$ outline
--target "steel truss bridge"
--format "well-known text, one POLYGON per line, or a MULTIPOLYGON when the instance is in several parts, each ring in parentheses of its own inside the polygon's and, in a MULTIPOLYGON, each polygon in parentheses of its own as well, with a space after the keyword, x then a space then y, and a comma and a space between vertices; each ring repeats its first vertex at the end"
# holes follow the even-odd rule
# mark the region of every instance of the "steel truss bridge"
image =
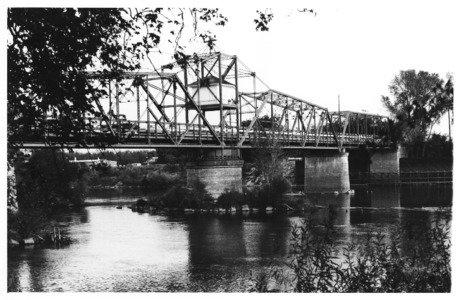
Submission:
MULTIPOLYGON (((116 77, 103 76, 96 72, 88 73, 87 79, 96 87, 106 89, 106 96, 96 100, 94 106, 100 116, 86 115, 85 119, 93 130, 85 133, 86 147, 99 147, 100 141, 110 140, 113 147, 124 148, 157 148, 161 147, 180 148, 250 148, 265 142, 275 143, 283 148, 316 149, 325 148, 329 149, 354 148, 365 144, 380 145, 387 142, 385 138, 388 134, 388 118, 383 116, 348 111, 330 112, 327 108, 273 89, 264 84, 255 73, 247 68, 237 57, 219 53, 192 56, 165 66, 154 72, 128 72, 116 77)), ((44 139, 36 136, 23 146, 36 147, 44 144, 44 139)), ((67 146, 79 147, 79 143, 70 141, 67 146)), ((53 136, 47 136, 47 142, 52 141, 53 136)))

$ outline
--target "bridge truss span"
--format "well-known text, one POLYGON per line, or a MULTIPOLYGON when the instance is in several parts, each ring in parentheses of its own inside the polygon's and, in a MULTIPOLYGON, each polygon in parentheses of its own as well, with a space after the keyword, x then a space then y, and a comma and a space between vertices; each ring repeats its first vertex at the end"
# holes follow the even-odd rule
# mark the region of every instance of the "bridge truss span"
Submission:
MULTIPOLYGON (((96 115, 84 115, 92 130, 84 133, 86 146, 97 147, 102 140, 127 148, 185 147, 248 148, 264 143, 275 144, 283 148, 322 148, 339 149, 343 147, 356 147, 362 144, 380 142, 384 134, 383 130, 365 131, 373 126, 384 127, 384 117, 369 117, 365 114, 352 112, 331 113, 324 107, 270 88, 252 71, 245 66, 237 57, 220 53, 211 53, 186 57, 152 72, 127 72, 115 77, 102 76, 96 72, 88 73, 88 79, 94 86, 105 90, 105 96, 94 101, 96 115), (369 119, 371 123, 362 123, 362 119, 369 119)), ((39 139, 29 141, 31 145, 38 142, 39 139)))

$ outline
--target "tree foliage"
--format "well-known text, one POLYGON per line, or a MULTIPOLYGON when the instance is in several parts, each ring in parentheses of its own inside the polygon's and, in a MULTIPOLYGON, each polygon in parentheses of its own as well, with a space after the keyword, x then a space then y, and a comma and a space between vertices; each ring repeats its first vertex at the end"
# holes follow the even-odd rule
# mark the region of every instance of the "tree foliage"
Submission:
MULTIPOLYGON (((92 131, 92 126, 85 121, 85 117, 88 113, 97 117, 101 115, 95 108, 94 101, 105 95, 104 83, 97 88, 88 81, 85 71, 96 70, 106 76, 117 77, 121 72, 139 69, 143 61, 149 59, 148 54, 157 49, 165 30, 169 41, 176 44, 176 54, 181 53, 180 40, 185 21, 183 9, 164 9, 160 8, 136 10, 97 8, 80 9, 68 8, 9 8, 8 13, 8 26, 10 37, 8 44, 8 134, 9 142, 20 142, 33 133, 43 138, 52 135, 57 143, 67 141, 71 136, 81 144, 85 144, 84 133, 92 131)), ((212 48, 212 33, 208 31, 201 32, 197 25, 198 20, 202 22, 212 22, 217 26, 225 25, 227 19, 215 9, 190 9, 194 21, 194 32, 212 48)), ((45 138, 44 142, 51 143, 50 139, 45 138)))
POLYGON ((406 144, 411 144, 419 142, 423 142, 426 138, 433 124, 437 122, 441 116, 453 107, 453 86, 451 77, 445 82, 435 73, 430 73, 423 71, 408 70, 406 71, 401 71, 399 75, 395 77, 389 87, 392 98, 386 96, 382 96, 382 102, 391 114, 395 121, 395 135, 398 140, 406 144))
POLYGON ((58 210, 65 210, 82 206, 87 187, 86 174, 87 170, 75 164, 69 163, 67 156, 64 153, 50 149, 45 149, 33 153, 29 160, 21 163, 17 163, 16 170, 17 183, 16 187, 17 191, 18 213, 10 216, 9 225, 25 237, 29 234, 42 228, 53 214, 58 210))
MULTIPOLYGON (((266 9, 262 10, 257 10, 256 13, 256 18, 254 19, 255 27, 256 31, 269 31, 270 27, 270 23, 271 23, 274 17, 274 15, 271 9, 266 9)), ((298 14, 299 13, 304 13, 313 14, 316 16, 317 12, 312 9, 307 8, 303 8, 301 9, 297 9, 298 14)))

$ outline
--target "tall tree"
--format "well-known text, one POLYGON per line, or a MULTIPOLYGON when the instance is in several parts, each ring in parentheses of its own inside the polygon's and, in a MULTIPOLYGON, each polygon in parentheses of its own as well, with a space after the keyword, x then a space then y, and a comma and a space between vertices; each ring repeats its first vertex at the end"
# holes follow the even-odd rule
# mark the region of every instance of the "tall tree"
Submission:
POLYGON ((423 143, 427 137, 433 124, 437 122, 443 114, 452 109, 453 105, 453 94, 452 77, 448 78, 447 82, 440 78, 438 74, 423 71, 407 70, 399 73, 389 86, 390 93, 392 97, 382 96, 382 102, 389 111, 394 119, 395 134, 397 141, 407 144, 423 143))

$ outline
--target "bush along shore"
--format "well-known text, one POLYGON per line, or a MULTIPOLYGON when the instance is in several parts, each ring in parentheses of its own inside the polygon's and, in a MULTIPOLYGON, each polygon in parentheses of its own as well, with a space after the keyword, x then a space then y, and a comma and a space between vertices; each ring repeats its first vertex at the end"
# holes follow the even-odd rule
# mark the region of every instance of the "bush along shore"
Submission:
POLYGON ((35 232, 27 235, 29 237, 25 238, 15 230, 8 230, 8 248, 22 248, 35 247, 58 248, 69 245, 71 243, 71 239, 67 235, 65 230, 59 226, 46 225, 41 228, 35 232))
POLYGON ((450 222, 442 219, 438 214, 427 229, 418 229, 418 232, 410 233, 402 229, 401 225, 395 225, 390 232, 371 232, 357 241, 349 242, 339 247, 335 241, 339 238, 337 228, 333 226, 334 220, 334 213, 330 213, 323 224, 314 223, 312 215, 308 216, 299 224, 293 227, 289 257, 286 268, 273 267, 259 274, 253 278, 253 291, 264 292, 371 292, 451 292, 451 261, 450 222))
POLYGON ((290 186, 289 182, 281 178, 278 178, 269 184, 265 184, 253 187, 242 192, 231 190, 226 190, 216 199, 212 198, 201 181, 197 180, 193 181, 188 184, 179 178, 163 174, 155 174, 144 179, 144 184, 147 189, 148 186, 148 196, 138 199, 136 203, 130 206, 132 210, 140 212, 168 213, 230 213, 253 212, 264 212, 273 213, 299 210, 303 209, 303 203, 292 201, 288 202, 283 195, 289 190, 290 186))

